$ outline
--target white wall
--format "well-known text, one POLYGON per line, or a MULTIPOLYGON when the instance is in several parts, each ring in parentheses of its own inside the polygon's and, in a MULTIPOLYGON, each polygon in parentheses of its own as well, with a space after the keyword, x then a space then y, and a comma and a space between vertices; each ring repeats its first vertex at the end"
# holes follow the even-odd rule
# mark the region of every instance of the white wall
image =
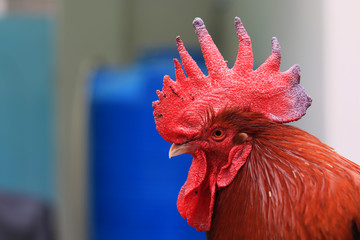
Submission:
POLYGON ((359 73, 360 69, 360 16, 359 12, 360 8, 360 1, 356 0, 345 0, 341 1, 333 0, 323 0, 323 7, 324 11, 323 20, 324 27, 323 48, 324 82, 325 96, 324 100, 325 118, 325 142, 329 145, 335 148, 336 151, 351 160, 360 164, 359 138, 360 134, 360 77, 359 73))

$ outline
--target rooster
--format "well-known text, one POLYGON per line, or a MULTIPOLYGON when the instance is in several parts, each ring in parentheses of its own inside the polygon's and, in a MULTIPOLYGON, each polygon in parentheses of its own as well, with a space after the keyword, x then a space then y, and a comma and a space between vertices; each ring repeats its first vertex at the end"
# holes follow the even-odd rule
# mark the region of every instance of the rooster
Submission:
POLYGON ((240 19, 235 17, 235 28, 240 43, 235 65, 230 69, 214 43, 200 18, 195 18, 193 24, 201 46, 208 72, 206 77, 185 48, 181 39, 177 36, 177 45, 182 65, 174 58, 176 81, 171 80, 169 76, 165 76, 162 91, 156 91, 159 99, 153 103, 155 122, 159 133, 167 141, 173 143, 169 152, 169 158, 185 153, 190 153, 194 157, 186 181, 181 189, 178 197, 177 206, 182 217, 187 219, 188 223, 199 231, 207 231, 207 239, 360 239, 360 167, 342 156, 310 134, 293 126, 282 124, 300 119, 306 112, 312 101, 299 84, 300 76, 300 67, 295 65, 285 72, 279 72, 281 57, 279 41, 275 38, 272 39, 272 51, 268 59, 257 69, 253 71, 253 57, 251 41, 240 19))

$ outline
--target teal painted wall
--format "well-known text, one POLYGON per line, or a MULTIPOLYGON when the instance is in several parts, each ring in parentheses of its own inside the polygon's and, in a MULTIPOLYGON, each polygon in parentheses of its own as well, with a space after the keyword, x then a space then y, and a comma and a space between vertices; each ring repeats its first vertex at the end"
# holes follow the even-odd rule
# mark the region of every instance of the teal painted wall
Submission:
POLYGON ((53 30, 54 24, 51 18, 43 16, 8 16, 0 20, 0 192, 13 192, 30 195, 47 200, 54 200, 54 140, 53 120, 54 111, 54 61, 53 30))

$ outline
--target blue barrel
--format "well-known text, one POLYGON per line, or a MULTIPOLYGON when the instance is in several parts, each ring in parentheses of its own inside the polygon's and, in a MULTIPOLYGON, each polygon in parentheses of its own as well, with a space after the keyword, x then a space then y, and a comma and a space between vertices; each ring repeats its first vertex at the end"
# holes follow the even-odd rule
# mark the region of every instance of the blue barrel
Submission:
POLYGON ((157 100, 156 90, 162 88, 162 80, 164 75, 168 74, 174 79, 174 65, 172 59, 179 56, 174 50, 159 54, 150 54, 133 65, 114 69, 106 68, 100 68, 94 74, 91 80, 90 93, 90 175, 90 197, 91 239, 96 240, 141 239, 205 239, 205 234, 198 232, 187 223, 180 215, 176 206, 177 197, 181 187, 185 182, 192 158, 189 154, 171 159, 167 158, 171 144, 162 139, 156 130, 153 116, 152 101, 157 100))

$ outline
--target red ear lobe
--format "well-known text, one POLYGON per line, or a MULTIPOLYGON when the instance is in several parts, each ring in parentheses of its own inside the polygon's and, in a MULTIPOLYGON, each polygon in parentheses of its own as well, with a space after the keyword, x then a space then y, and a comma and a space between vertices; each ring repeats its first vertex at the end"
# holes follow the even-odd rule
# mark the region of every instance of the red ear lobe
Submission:
POLYGON ((217 177, 217 186, 220 187, 225 187, 229 185, 233 180, 237 174, 239 170, 245 163, 247 158, 251 151, 252 147, 248 140, 246 144, 238 145, 232 148, 229 154, 228 163, 224 166, 221 169, 217 177))

